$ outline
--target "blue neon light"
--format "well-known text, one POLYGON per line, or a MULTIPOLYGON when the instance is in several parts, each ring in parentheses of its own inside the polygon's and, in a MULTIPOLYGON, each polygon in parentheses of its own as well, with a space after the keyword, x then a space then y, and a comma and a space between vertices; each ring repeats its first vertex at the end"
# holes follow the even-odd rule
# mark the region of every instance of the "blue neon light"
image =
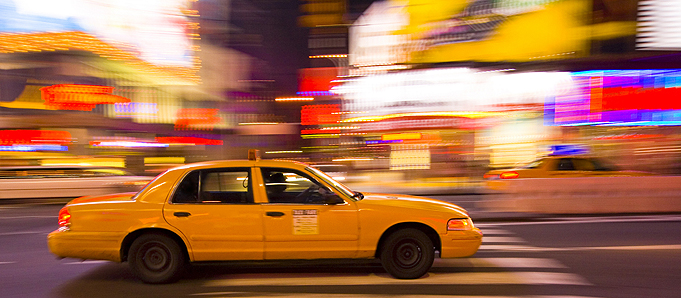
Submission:
POLYGON ((563 144, 559 145, 551 145, 549 151, 551 151, 550 155, 579 155, 588 154, 589 152, 588 148, 585 147, 581 145, 567 144, 563 144))
POLYGON ((46 151, 68 151, 68 147, 59 145, 13 145, 11 146, 0 146, 0 151, 25 152, 46 151))
POLYGON ((332 92, 328 91, 301 91, 297 92, 297 95, 302 96, 334 96, 334 94, 332 92))
POLYGON ((365 142, 367 146, 368 145, 387 144, 400 143, 404 142, 402 141, 404 140, 369 140, 365 142))

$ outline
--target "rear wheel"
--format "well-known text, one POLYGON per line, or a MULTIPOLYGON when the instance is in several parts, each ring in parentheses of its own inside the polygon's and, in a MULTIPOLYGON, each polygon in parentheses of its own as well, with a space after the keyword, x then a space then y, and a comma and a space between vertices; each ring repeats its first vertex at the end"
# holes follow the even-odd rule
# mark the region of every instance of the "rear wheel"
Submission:
POLYGON ((180 278, 186 267, 187 262, 186 258, 177 242, 167 236, 159 234, 145 234, 136 239, 131 245, 128 256, 128 261, 133 272, 139 279, 146 283, 150 283, 154 284, 175 282, 180 278))
POLYGON ((409 228, 396 231, 387 238, 381 250, 380 258, 383 266, 388 273, 394 277, 400 279, 415 279, 421 277, 426 274, 431 267, 434 259, 434 248, 433 243, 429 237, 424 233, 416 229, 409 228))

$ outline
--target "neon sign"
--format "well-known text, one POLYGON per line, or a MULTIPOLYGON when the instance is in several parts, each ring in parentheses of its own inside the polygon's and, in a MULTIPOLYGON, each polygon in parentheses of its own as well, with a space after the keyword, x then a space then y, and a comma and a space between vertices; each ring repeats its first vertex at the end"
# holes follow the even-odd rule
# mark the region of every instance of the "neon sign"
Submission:
POLYGON ((611 70, 576 72, 571 74, 573 85, 569 92, 559 94, 554 97, 547 97, 544 116, 546 125, 576 126, 581 125, 624 126, 640 126, 681 125, 681 105, 678 100, 681 95, 681 70, 675 69, 663 69, 661 70, 611 70))
POLYGON ((175 130, 211 130, 222 120, 218 115, 219 109, 193 108, 189 108, 187 109, 180 109, 177 115, 177 119, 175 122, 175 130))
POLYGON ((98 104, 110 104, 130 102, 130 99, 120 96, 109 94, 113 92, 114 87, 103 86, 64 84, 60 84, 41 88, 41 96, 47 106, 57 109, 64 110, 75 110, 90 111, 98 104))
POLYGON ((72 143, 72 138, 70 133, 66 131, 44 130, 4 130, 0 132, 0 145, 4 146, 25 145, 66 145, 72 143))

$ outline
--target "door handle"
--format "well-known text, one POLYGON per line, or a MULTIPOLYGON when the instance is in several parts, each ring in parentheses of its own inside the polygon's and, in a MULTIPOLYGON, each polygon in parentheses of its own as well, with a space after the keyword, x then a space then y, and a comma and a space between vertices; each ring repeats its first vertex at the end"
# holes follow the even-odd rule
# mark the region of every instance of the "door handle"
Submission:
POLYGON ((280 217, 285 215, 285 213, 281 212, 266 212, 266 215, 272 217, 280 217))
POLYGON ((177 217, 187 217, 191 215, 191 213, 187 212, 174 212, 174 214, 173 215, 177 217))

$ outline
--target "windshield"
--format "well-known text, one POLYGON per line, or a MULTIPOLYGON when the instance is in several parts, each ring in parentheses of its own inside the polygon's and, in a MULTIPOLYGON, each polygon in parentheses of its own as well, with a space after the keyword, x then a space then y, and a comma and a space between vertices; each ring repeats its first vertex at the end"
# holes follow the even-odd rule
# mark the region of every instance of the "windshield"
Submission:
POLYGON ((361 199, 362 196, 357 196, 357 194, 346 186, 335 180, 331 177, 325 173, 315 168, 307 167, 306 169, 314 174, 318 178, 325 181, 334 186, 337 190, 341 192, 345 195, 355 200, 361 199))

